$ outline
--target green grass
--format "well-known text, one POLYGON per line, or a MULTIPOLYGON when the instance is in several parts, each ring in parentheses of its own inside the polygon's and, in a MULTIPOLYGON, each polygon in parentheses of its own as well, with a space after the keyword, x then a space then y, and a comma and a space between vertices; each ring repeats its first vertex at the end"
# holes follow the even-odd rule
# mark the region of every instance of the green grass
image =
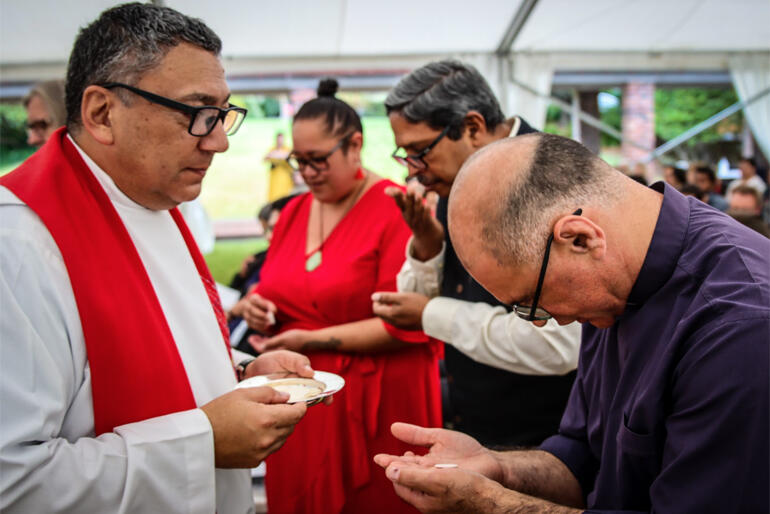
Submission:
POLYGON ((242 262, 247 256, 267 248, 267 241, 262 238, 251 238, 253 239, 230 240, 221 240, 216 243, 213 251, 204 257, 215 281, 225 284, 229 284, 233 276, 240 268, 242 262))

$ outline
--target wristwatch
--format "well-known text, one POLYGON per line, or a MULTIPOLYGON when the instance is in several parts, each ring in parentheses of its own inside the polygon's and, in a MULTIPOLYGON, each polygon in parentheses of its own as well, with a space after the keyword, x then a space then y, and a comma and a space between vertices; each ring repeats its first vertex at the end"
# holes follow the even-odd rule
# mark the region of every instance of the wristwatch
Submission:
POLYGON ((236 365, 235 369, 238 381, 245 379, 246 369, 250 363, 257 359, 254 358, 250 358, 243 360, 236 365))

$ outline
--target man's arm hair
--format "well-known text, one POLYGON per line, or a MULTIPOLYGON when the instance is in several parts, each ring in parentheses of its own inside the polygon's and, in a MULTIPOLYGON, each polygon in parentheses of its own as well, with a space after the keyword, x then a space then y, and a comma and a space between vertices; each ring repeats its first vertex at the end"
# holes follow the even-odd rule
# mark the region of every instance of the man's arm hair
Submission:
POLYGON ((541 450, 515 450, 517 451, 494 452, 495 457, 499 460, 503 473, 502 485, 506 487, 528 495, 544 499, 562 505, 578 508, 583 508, 585 504, 582 490, 577 479, 565 464, 552 454, 541 450))

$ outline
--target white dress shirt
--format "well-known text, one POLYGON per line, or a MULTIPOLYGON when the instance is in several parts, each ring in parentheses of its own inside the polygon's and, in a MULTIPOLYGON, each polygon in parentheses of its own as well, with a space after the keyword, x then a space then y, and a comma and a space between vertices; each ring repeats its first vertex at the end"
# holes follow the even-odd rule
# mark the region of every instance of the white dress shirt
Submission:
MULTIPOLYGON (((90 374, 82 329, 67 271, 54 240, 37 215, 6 188, 0 188, 0 512, 50 512, 245 513, 254 511, 249 470, 215 470, 212 428, 206 416, 199 408, 116 427, 114 431, 95 437, 90 374)), ((237 382, 212 308, 187 247, 168 211, 152 211, 133 202, 116 187, 111 178, 78 148, 120 215, 145 266, 178 349, 196 402, 199 406, 231 390, 237 382)))
POLYGON ((475 361, 494 367, 525 375, 563 375, 577 368, 581 332, 581 325, 575 322, 561 327, 552 318, 541 328, 506 311, 503 307, 439 296, 443 273, 444 258, 446 245, 442 244, 441 252, 433 258, 423 262, 414 258, 412 254, 413 237, 406 247, 406 259, 397 277, 398 291, 420 293, 431 298, 423 311, 422 322, 424 332, 430 336, 450 344, 475 361))

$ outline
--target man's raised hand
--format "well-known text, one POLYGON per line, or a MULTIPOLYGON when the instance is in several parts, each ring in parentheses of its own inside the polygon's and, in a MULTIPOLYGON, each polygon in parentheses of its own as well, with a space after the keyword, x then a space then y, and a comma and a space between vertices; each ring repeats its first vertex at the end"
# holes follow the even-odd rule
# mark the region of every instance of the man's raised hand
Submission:
POLYGON ((384 190, 387 195, 392 197, 401 211, 404 218, 414 236, 412 246, 415 258, 421 261, 427 261, 440 253, 443 244, 444 234, 443 228, 435 216, 435 210, 438 200, 436 193, 430 192, 424 196, 422 192, 413 188, 407 188, 406 192, 396 187, 389 187, 384 190))

